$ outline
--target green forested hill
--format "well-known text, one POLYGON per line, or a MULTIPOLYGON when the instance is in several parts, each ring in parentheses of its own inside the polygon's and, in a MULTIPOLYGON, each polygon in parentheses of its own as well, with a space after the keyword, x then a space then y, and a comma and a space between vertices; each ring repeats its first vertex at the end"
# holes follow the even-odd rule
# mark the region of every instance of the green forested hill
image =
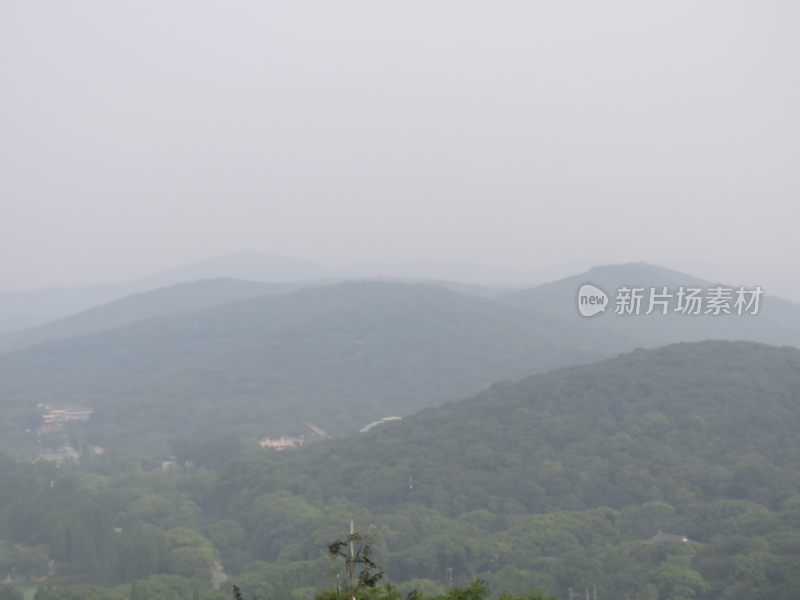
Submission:
MULTIPOLYGON (((800 465, 800 350, 765 346, 751 343, 703 342, 635 352, 595 364, 563 369, 517 382, 497 384, 473 398, 421 412, 401 422, 391 423, 338 443, 320 444, 285 457, 286 472, 301 472, 312 494, 330 498, 348 494, 370 507, 382 510, 413 502, 456 515, 468 510, 490 507, 509 513, 575 509, 663 501, 677 504, 731 497, 758 501, 774 506, 786 499, 782 491, 799 483, 795 471, 800 465)), ((258 483, 268 489, 268 479, 258 483)))
POLYGON ((520 591, 537 585, 562 595, 567 587, 598 585, 606 598, 768 598, 792 598, 787 582, 800 561, 800 433, 800 350, 745 343, 709 342, 636 352, 593 365, 570 368, 514 383, 499 384, 471 399, 420 412, 403 422, 383 425, 370 432, 255 461, 235 462, 223 470, 208 505, 243 525, 253 550, 264 560, 290 562, 314 555, 314 545, 332 527, 331 517, 351 512, 377 527, 390 573, 400 580, 419 577, 441 581, 445 568, 456 568, 462 577, 476 573, 520 591), (689 536, 689 543, 644 544, 658 529, 689 536), (278 514, 296 526, 269 527, 278 514))
MULTIPOLYGON (((462 585, 479 575, 495 589, 524 593, 539 588, 560 598, 595 588, 599 597, 623 600, 794 600, 800 567, 800 350, 739 342, 704 342, 637 351, 595 364, 567 368, 515 382, 497 384, 472 398, 429 409, 370 431, 283 452, 227 447, 223 440, 194 439, 176 448, 180 464, 163 472, 140 464, 130 469, 118 458, 104 456, 68 469, 0 461, 0 524, 4 538, 35 550, 39 570, 53 557, 59 573, 83 574, 83 580, 118 587, 97 598, 130 600, 136 588, 136 598, 184 597, 194 588, 195 597, 221 599, 209 590, 210 568, 218 560, 234 583, 260 598, 304 598, 336 581, 333 565, 325 556, 326 544, 345 535, 351 519, 374 539, 375 559, 386 568, 386 577, 404 590, 442 591, 450 581, 462 585)), ((21 551, 12 554, 8 564, 19 571, 31 557, 21 551)))
POLYGON ((37 346, 0 358, 0 401, 5 408, 23 411, 6 420, 6 427, 22 431, 33 407, 41 402, 83 404, 95 408, 89 439, 103 446, 131 443, 165 452, 163 444, 156 447, 146 434, 206 435, 232 431, 249 436, 254 444, 256 435, 300 432, 306 420, 336 433, 356 429, 377 418, 396 413, 402 414, 464 396, 496 381, 609 355, 627 346, 614 336, 603 336, 589 343, 582 329, 561 327, 557 319, 508 309, 487 299, 459 294, 436 286, 373 282, 334 285, 228 304, 217 308, 145 321, 118 330, 37 346))

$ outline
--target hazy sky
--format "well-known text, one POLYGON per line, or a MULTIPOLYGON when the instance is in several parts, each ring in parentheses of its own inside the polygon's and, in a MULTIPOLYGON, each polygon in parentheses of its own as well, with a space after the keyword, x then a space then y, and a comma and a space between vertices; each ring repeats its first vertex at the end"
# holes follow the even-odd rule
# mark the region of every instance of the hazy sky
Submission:
POLYGON ((734 284, 762 284, 770 291, 800 300, 800 168, 800 3, 795 0, 705 1, 362 1, 50 1, 0 0, 0 289, 10 289, 127 278, 226 252, 252 249, 313 259, 335 266, 363 260, 397 261, 421 257, 475 261, 535 277, 572 272, 594 264, 644 260, 734 284))

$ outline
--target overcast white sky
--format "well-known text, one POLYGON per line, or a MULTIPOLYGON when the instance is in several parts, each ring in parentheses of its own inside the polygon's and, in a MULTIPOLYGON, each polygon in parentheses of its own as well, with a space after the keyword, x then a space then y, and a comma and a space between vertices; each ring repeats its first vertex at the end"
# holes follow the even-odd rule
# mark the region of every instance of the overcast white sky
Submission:
POLYGON ((0 290, 123 279, 230 251, 252 249, 313 259, 336 266, 364 260, 397 261, 422 257, 475 261, 536 278, 573 272, 595 264, 643 260, 734 284, 761 284, 773 292, 799 300, 800 134, 800 3, 792 0, 708 1, 362 1, 44 1, 0 0, 0 290))

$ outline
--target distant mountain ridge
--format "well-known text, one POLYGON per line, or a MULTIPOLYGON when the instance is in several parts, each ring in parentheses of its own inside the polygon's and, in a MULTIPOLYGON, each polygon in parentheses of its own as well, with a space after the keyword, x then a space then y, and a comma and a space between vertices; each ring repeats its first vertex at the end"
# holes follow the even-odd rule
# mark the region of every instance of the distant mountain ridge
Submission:
MULTIPOLYGON (((503 296, 501 301, 520 310, 534 310, 538 313, 544 312, 573 324, 581 324, 588 329, 604 331, 629 338, 649 347, 684 341, 699 341, 707 339, 750 340, 776 345, 786 344, 800 347, 800 305, 771 296, 767 289, 761 300, 761 310, 757 316, 738 316, 734 315, 691 317, 671 313, 666 316, 658 314, 620 317, 614 314, 614 297, 616 290, 624 286, 631 288, 667 288, 674 293, 680 286, 708 288, 726 283, 706 281, 687 274, 644 263, 630 263, 595 267, 587 272, 525 290, 511 292, 503 296), (580 286, 586 283, 598 284, 610 297, 610 306, 606 313, 590 320, 581 317, 576 309, 577 293, 580 286)), ((726 285, 737 286, 735 281, 726 285)))
POLYGON ((0 291, 0 334, 32 327, 61 318, 128 296, 178 284, 210 279, 227 278, 274 283, 320 280, 331 278, 333 274, 328 268, 312 261, 254 252, 238 252, 224 255, 125 282, 105 283, 82 286, 21 291, 0 291))
POLYGON ((0 335, 0 354, 17 350, 33 345, 115 329, 140 321, 188 311, 214 307, 225 303, 296 290, 297 286, 293 284, 278 284, 221 278, 174 285, 131 295, 86 310, 70 316, 54 320, 32 328, 15 331, 0 335))
POLYGON ((334 269, 313 261, 248 251, 227 254, 128 281, 71 287, 15 291, 0 291, 0 333, 19 332, 129 296, 180 284, 212 279, 233 279, 271 283, 303 283, 307 285, 366 279, 387 279, 411 282, 440 282, 445 286, 479 295, 495 295, 501 292, 486 284, 485 280, 504 281, 503 275, 490 276, 490 270, 465 263, 421 260, 404 263, 363 263, 340 269, 334 269))
POLYGON ((206 279, 225 278, 274 283, 323 280, 334 276, 333 270, 313 261, 258 252, 247 251, 232 253, 193 263, 138 279, 137 284, 149 288, 153 288, 206 279))

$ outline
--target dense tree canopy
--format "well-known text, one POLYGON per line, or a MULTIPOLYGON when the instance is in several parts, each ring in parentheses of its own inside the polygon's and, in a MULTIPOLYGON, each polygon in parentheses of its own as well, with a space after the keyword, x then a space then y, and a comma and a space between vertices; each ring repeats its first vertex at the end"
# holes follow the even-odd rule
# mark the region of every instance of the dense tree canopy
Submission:
POLYGON ((336 567, 326 555, 327 544, 341 537, 351 519, 373 539, 374 554, 398 595, 417 589, 432 598, 479 576, 497 592, 524 594, 539 589, 563 599, 568 589, 596 591, 600 598, 760 600, 791 598, 800 566, 800 479, 797 442, 800 351, 742 343, 701 343, 631 353, 603 363, 566 369, 514 383, 496 385, 475 397, 377 427, 370 432, 286 452, 253 449, 221 438, 210 447, 220 448, 227 462, 204 455, 202 445, 176 441, 176 450, 184 454, 177 467, 163 471, 114 455, 81 464, 57 467, 0 458, 0 512, 4 537, 16 546, 0 554, 0 565, 13 578, 38 580, 50 559, 59 575, 85 586, 40 585, 37 599, 229 598, 232 581, 259 598, 309 598, 322 589, 336 587, 336 567), (217 593, 211 589, 212 573, 223 567, 229 579, 217 593))

